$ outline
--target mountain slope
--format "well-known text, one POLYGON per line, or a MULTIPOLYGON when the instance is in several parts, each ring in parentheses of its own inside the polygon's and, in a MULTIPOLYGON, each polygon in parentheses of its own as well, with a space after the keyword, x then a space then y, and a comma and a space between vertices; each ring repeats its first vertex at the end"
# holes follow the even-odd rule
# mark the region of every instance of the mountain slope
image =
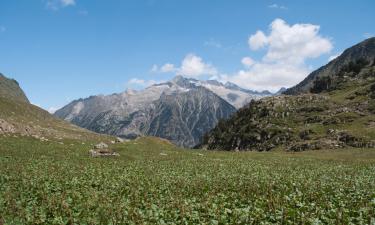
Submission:
POLYGON ((304 80, 294 87, 287 89, 283 94, 294 94, 307 93, 316 90, 316 81, 323 80, 330 76, 335 75, 342 74, 349 70, 354 70, 351 72, 357 72, 363 65, 361 64, 370 64, 374 65, 375 45, 375 37, 366 40, 352 47, 347 49, 338 57, 330 62, 326 65, 314 71, 305 78, 304 80))
POLYGON ((2 97, 17 101, 27 102, 28 103, 29 101, 26 96, 22 89, 19 86, 18 82, 12 79, 10 79, 6 77, 2 74, 0 72, 0 97, 2 97))
POLYGON ((102 140, 107 140, 110 138, 89 131, 67 122, 56 118, 46 111, 29 103, 26 96, 23 93, 22 89, 20 89, 17 82, 0 76, 2 86, 0 98, 0 135, 11 136, 17 135, 26 136, 32 136, 42 140, 53 139, 57 140, 66 139, 93 140, 97 141, 102 140))
POLYGON ((127 91, 122 93, 105 96, 93 96, 86 99, 81 99, 74 101, 56 112, 56 116, 93 131, 128 138, 133 138, 145 135, 150 135, 165 138, 180 146, 191 147, 199 143, 203 134, 213 128, 220 119, 229 117, 236 109, 230 104, 208 89, 192 80, 181 77, 177 77, 169 82, 153 85, 141 91, 127 91))
POLYGON ((220 122, 215 128, 206 135, 201 146, 208 149, 233 150, 253 150, 266 151, 274 149, 286 149, 292 151, 299 151, 311 149, 338 148, 347 146, 358 147, 375 147, 375 67, 374 63, 375 55, 374 49, 375 45, 374 39, 369 39, 347 50, 334 61, 314 72, 308 78, 295 87, 286 91, 296 95, 284 95, 265 98, 258 101, 254 101, 234 114, 229 120, 220 122))
POLYGON ((220 119, 228 118, 236 111, 231 105, 212 93, 201 87, 181 94, 176 96, 168 95, 164 95, 155 103, 155 107, 149 113, 150 117, 152 118, 145 129, 145 134, 165 138, 173 141, 180 146, 186 146, 191 147, 202 141, 200 140, 206 132, 214 127, 220 119))

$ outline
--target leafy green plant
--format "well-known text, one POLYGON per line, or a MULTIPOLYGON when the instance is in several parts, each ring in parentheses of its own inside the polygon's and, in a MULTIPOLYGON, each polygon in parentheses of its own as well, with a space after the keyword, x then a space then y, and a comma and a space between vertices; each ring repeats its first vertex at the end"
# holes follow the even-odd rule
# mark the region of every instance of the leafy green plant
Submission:
POLYGON ((116 158, 90 158, 87 153, 93 143, 83 143, 72 140, 62 140, 63 145, 53 141, 45 142, 30 138, 0 137, 0 218, 7 224, 370 224, 374 222, 375 214, 375 152, 370 149, 347 149, 315 152, 311 151, 296 154, 275 152, 261 153, 250 152, 236 153, 178 149, 166 141, 155 138, 144 138, 110 146, 121 155, 116 158))

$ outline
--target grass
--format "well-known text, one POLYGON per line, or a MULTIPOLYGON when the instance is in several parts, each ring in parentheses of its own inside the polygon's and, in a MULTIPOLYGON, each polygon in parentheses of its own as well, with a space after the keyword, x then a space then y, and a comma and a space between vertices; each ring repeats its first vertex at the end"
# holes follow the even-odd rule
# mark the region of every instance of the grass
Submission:
POLYGON ((310 151, 301 153, 271 152, 264 153, 246 152, 217 152, 179 149, 165 141, 155 138, 144 138, 111 146, 121 155, 116 158, 89 158, 87 152, 92 146, 93 142, 82 143, 75 140, 63 140, 63 144, 54 141, 44 142, 30 138, 0 137, 0 218, 7 224, 375 224, 375 151, 371 149, 345 149, 330 151, 310 151))
POLYGON ((55 117, 46 111, 34 105, 19 101, 15 101, 11 99, 2 97, 0 95, 0 119, 4 119, 15 127, 18 134, 23 133, 24 136, 31 136, 24 130, 29 129, 32 134, 56 140, 63 138, 82 140, 101 140, 105 141, 114 140, 114 138, 106 135, 101 135, 79 127, 55 117))

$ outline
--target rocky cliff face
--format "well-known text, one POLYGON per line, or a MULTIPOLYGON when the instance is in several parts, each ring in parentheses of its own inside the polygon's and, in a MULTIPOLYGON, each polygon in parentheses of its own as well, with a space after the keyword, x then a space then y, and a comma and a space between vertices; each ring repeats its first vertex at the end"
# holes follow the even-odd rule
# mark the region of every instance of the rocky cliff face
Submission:
POLYGON ((147 135, 160 137, 174 141, 177 145, 191 147, 196 145, 202 141, 202 138, 205 133, 213 128, 218 122, 221 119, 227 118, 235 112, 235 108, 213 93, 202 87, 197 88, 192 90, 175 96, 169 95, 163 95, 159 100, 155 102, 155 108, 150 110, 149 115, 151 119, 144 130, 147 135))
POLYGON ((260 93, 247 91, 234 85, 229 86, 216 81, 201 81, 178 76, 169 82, 153 85, 141 91, 126 91, 122 93, 105 96, 93 96, 86 99, 81 99, 74 101, 56 112, 56 116, 93 131, 103 133, 129 138, 146 135, 161 137, 169 140, 178 145, 186 147, 190 147, 194 146, 200 142, 203 134, 213 128, 219 120, 227 118, 239 108, 253 99, 258 99, 271 94, 268 92, 260 93))
POLYGON ((285 149, 291 151, 298 151, 337 148, 348 146, 357 147, 375 147, 375 39, 371 38, 347 50, 339 57, 325 66, 312 73, 301 83, 285 92, 292 95, 284 95, 265 98, 258 101, 253 101, 233 115, 229 120, 222 121, 204 137, 201 147, 209 149, 228 150, 247 150, 268 151, 274 149, 285 149))
POLYGON ((6 77, 2 74, 0 72, 0 96, 6 98, 16 101, 26 102, 28 103, 29 101, 22 89, 20 87, 17 81, 10 79, 6 77))

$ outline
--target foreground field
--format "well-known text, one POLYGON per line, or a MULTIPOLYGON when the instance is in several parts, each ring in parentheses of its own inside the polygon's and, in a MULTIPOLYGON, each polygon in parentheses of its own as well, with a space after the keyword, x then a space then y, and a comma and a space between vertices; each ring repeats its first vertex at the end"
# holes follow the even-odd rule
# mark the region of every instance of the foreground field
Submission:
POLYGON ((89 158, 87 152, 90 148, 90 143, 67 141, 60 143, 52 141, 47 142, 26 138, 0 137, 0 223, 11 224, 273 224, 375 224, 375 150, 345 149, 338 151, 319 151, 294 154, 281 152, 265 153, 235 153, 180 150, 159 139, 145 138, 130 142, 118 144, 114 147, 122 156, 115 158, 89 158))

